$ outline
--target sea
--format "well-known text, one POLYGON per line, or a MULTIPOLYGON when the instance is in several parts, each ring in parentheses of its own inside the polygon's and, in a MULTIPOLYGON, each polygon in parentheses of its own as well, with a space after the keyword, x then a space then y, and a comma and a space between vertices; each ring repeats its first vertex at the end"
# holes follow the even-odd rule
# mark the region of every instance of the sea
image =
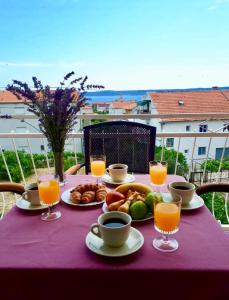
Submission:
MULTIPOLYGON (((106 90, 89 92, 88 91, 86 96, 91 103, 102 102, 110 102, 115 100, 121 97, 125 100, 132 100, 141 101, 143 96, 144 96, 149 92, 181 92, 202 91, 208 91, 213 89, 211 88, 189 88, 187 89, 157 89, 137 90, 116 90, 118 91, 112 90, 106 90)), ((220 90, 229 90, 229 87, 219 87, 220 90)))

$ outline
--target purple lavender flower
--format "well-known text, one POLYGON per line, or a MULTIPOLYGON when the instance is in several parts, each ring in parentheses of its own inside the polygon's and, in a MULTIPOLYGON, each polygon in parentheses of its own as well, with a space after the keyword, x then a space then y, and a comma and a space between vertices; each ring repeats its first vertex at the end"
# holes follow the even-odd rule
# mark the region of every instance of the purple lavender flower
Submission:
POLYGON ((66 75, 58 88, 54 90, 51 90, 50 86, 43 86, 41 83, 36 77, 32 77, 34 89, 30 89, 27 83, 23 83, 17 80, 13 80, 13 84, 7 86, 7 90, 12 92, 19 99, 23 99, 25 104, 30 112, 34 113, 38 118, 39 127, 41 131, 46 137, 53 152, 63 152, 66 138, 76 123, 77 116, 77 112, 79 112, 80 108, 84 106, 87 99, 85 93, 86 89, 96 88, 97 89, 103 89, 105 86, 86 84, 88 77, 79 77, 75 79, 72 79, 68 85, 67 84, 70 79, 75 73, 72 71, 66 75))

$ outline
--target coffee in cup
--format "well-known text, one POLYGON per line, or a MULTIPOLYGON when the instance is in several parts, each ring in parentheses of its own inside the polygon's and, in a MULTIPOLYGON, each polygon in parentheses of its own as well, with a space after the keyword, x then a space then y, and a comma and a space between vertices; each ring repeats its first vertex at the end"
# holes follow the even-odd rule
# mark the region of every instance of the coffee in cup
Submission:
POLYGON ((168 188, 172 196, 177 195, 177 194, 181 196, 182 200, 182 206, 187 206, 192 199, 195 191, 195 185, 191 183, 187 182, 173 182, 168 185, 168 188))
POLYGON ((38 187, 37 183, 32 183, 25 186, 25 191, 22 196, 23 198, 31 203, 31 205, 36 206, 40 205, 39 193, 38 192, 38 187))
POLYGON ((122 182, 125 178, 127 176, 128 166, 125 164, 117 163, 119 164, 113 164, 109 166, 106 170, 106 173, 111 177, 113 181, 118 182, 122 182))
POLYGON ((122 212, 116 211, 112 212, 108 212, 103 214, 99 216, 97 223, 91 225, 91 229, 90 229, 92 233, 103 240, 106 245, 113 247, 121 247, 126 241, 128 239, 132 220, 130 216, 130 215, 127 214, 122 212))

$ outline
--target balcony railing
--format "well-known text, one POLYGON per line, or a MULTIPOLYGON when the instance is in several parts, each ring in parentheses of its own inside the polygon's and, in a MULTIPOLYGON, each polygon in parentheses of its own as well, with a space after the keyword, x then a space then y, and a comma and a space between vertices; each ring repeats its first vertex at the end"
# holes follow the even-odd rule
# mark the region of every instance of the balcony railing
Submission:
MULTIPOLYGON (((223 160, 229 136, 229 132, 216 132, 157 132, 156 141, 157 146, 162 146, 161 157, 162 161, 163 159, 167 138, 174 138, 175 141, 173 149, 177 151, 177 156, 176 154, 174 173, 177 174, 179 164, 178 161, 178 155, 181 150, 181 146, 182 142, 191 140, 192 145, 189 148, 189 156, 188 161, 189 169, 185 176, 187 180, 193 179, 193 175, 198 165, 198 160, 194 157, 198 142, 204 139, 208 139, 207 149, 206 154, 202 157, 201 162, 205 162, 203 170, 198 170, 201 173, 200 184, 204 182, 207 176, 206 167, 208 160, 213 158, 211 152, 211 145, 213 140, 219 139, 222 145, 222 153, 218 170, 213 176, 215 181, 219 181, 222 167, 223 160)), ((7 141, 11 146, 11 150, 15 151, 17 160, 20 170, 23 184, 26 184, 26 180, 18 154, 18 149, 17 145, 20 140, 26 140, 27 148, 32 160, 35 175, 38 176, 37 170, 33 158, 33 153, 32 146, 35 141, 41 141, 42 145, 44 145, 44 152, 46 159, 47 169, 51 172, 48 154, 47 143, 44 136, 40 133, 0 133, 0 153, 2 156, 5 167, 10 181, 13 181, 4 154, 2 144, 7 141)), ((218 114, 214 113, 208 113, 204 114, 200 113, 198 114, 179 114, 175 115, 167 114, 160 115, 156 114, 148 114, 108 115, 79 115, 78 117, 81 123, 83 122, 80 127, 86 126, 91 124, 91 120, 97 119, 114 120, 134 120, 147 123, 149 124, 151 119, 161 119, 193 118, 197 117, 203 120, 220 119, 225 119, 229 120, 229 113, 222 113, 218 114)), ((72 141, 73 148, 73 152, 76 153, 78 145, 83 145, 83 134, 81 129, 77 132, 70 133, 68 138, 72 141)), ((14 115, 11 119, 22 120, 36 119, 36 116, 26 115, 21 116, 19 115, 14 115)), ((75 155, 75 163, 77 163, 77 156, 75 155)))

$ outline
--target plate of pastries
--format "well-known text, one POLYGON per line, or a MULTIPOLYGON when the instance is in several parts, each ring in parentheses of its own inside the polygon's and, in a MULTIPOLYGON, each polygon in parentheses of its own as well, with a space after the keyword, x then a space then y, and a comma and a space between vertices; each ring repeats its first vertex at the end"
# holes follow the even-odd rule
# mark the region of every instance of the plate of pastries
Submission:
POLYGON ((98 205, 102 203, 106 200, 107 193, 109 192, 109 188, 108 190, 105 185, 101 184, 93 183, 87 183, 85 184, 80 184, 67 190, 62 193, 61 198, 64 202, 70 205, 77 206, 89 206, 98 205))

